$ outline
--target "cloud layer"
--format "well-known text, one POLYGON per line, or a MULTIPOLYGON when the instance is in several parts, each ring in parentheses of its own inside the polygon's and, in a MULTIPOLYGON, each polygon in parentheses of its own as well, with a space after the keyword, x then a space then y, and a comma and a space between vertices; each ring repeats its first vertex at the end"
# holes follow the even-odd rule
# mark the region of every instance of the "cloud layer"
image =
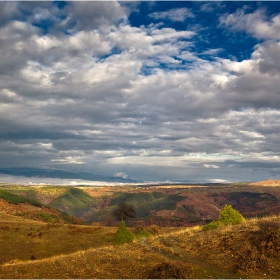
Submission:
POLYGON ((244 3, 240 3, 232 8, 226 1, 221 7, 215 3, 207 5, 199 3, 186 7, 172 5, 162 10, 158 4, 140 3, 134 5, 124 2, 69 2, 65 4, 48 2, 0 2, 0 131, 1 167, 25 167, 54 168, 76 171, 85 171, 104 175, 145 180, 180 180, 184 179, 217 181, 222 180, 237 181, 279 178, 280 157, 279 146, 280 127, 279 123, 280 111, 280 14, 269 13, 270 3, 263 3, 264 7, 249 7, 244 3), (240 53, 251 50, 246 58, 238 57, 237 46, 240 53), (227 36, 227 41, 221 40, 220 36, 227 36), (206 20, 199 20, 202 14, 206 20), (214 24, 212 19, 216 10, 214 24))

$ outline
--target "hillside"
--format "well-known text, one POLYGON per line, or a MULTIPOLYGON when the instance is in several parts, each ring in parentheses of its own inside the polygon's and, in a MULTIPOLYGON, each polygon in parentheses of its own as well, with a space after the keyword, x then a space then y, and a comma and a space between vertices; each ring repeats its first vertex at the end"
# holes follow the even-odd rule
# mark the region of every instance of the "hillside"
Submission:
POLYGON ((70 215, 77 216, 82 219, 86 216, 88 212, 93 211, 97 209, 97 200, 78 188, 69 188, 61 195, 55 198, 48 204, 49 206, 60 210, 65 212, 70 215))
POLYGON ((0 272, 0 277, 8 279, 14 278, 21 279, 39 279, 43 278, 54 279, 88 278, 107 279, 187 278, 204 279, 216 278, 223 279, 246 278, 256 279, 277 278, 280 272, 279 251, 280 241, 279 237, 280 217, 274 217, 258 219, 252 219, 243 224, 234 226, 227 226, 205 232, 201 227, 184 228, 176 229, 169 233, 162 233, 148 239, 141 239, 132 243, 116 246, 112 245, 112 238, 116 228, 101 227, 57 225, 49 227, 33 222, 31 230, 29 223, 24 227, 23 222, 11 220, 9 225, 6 221, 4 225, 0 214, 0 236, 11 236, 7 243, 2 242, 0 246, 9 246, 9 250, 5 249, 10 258, 1 261, 0 272), (13 251, 16 255, 12 258, 13 243, 22 231, 23 244, 28 244, 24 241, 29 238, 28 246, 16 244, 18 249, 13 251), (29 258, 25 258, 17 252, 24 247, 30 250, 26 254, 29 258), (41 249, 44 245, 48 250, 48 254, 40 255, 41 249), (47 245, 48 239, 55 237, 56 242, 47 245), (27 230, 34 232, 33 236, 27 238, 26 234, 27 230), (62 248, 71 250, 60 256, 62 248), (37 227, 42 233, 41 240, 38 236, 37 227), (107 241, 102 241, 101 236, 108 237, 107 241), (67 230, 71 232, 70 236, 72 241, 71 247, 70 240, 67 230), (81 239, 85 245, 81 248, 82 244, 78 245, 81 239))
POLYGON ((26 198, 0 189, 0 212, 6 213, 6 214, 18 216, 26 218, 33 220, 49 222, 64 222, 68 223, 71 222, 71 218, 67 214, 60 211, 54 208, 48 207, 37 201, 26 198))
POLYGON ((113 244, 113 234, 116 229, 112 228, 105 229, 100 227, 79 226, 71 224, 53 223, 49 223, 27 219, 21 216, 10 215, 0 211, 0 240, 4 240, 6 242, 0 242, 0 264, 8 262, 13 262, 16 260, 27 261, 31 259, 42 259, 63 254, 67 254, 82 250, 104 245, 113 244))
MULTIPOLYGON (((107 194, 102 188, 102 196, 98 198, 95 190, 95 196, 98 200, 97 207, 91 214, 87 216, 88 221, 93 222, 95 221, 104 222, 118 203, 123 201, 136 207, 136 220, 129 222, 133 225, 147 225, 156 224, 162 226, 187 226, 203 224, 211 220, 216 219, 221 208, 227 203, 232 205, 246 217, 264 216, 265 215, 276 214, 280 212, 280 188, 258 187, 254 187, 241 185, 237 186, 199 187, 195 186, 191 187, 187 186, 183 187, 172 186, 164 187, 135 188, 128 191, 124 188, 120 189, 107 188, 107 194)), ((92 194, 92 188, 83 188, 83 191, 92 194)))
POLYGON ((276 187, 280 187, 280 180, 266 180, 264 181, 257 182, 251 183, 250 182, 250 186, 261 186, 276 187))
POLYGON ((230 204, 246 217, 266 216, 272 214, 278 214, 280 211, 280 187, 262 186, 253 186, 250 184, 230 184, 228 185, 206 185, 202 186, 192 185, 145 186, 101 187, 79 187, 57 186, 1 186, 0 190, 8 191, 26 198, 38 201, 58 210, 66 213, 71 216, 77 216, 86 223, 90 224, 94 222, 98 222, 104 225, 117 225, 117 221, 112 220, 111 214, 120 202, 124 202, 134 205, 136 209, 136 218, 128 222, 132 226, 140 225, 145 226, 155 224, 161 226, 184 226, 201 225, 211 220, 216 219, 220 210, 226 203, 230 204))

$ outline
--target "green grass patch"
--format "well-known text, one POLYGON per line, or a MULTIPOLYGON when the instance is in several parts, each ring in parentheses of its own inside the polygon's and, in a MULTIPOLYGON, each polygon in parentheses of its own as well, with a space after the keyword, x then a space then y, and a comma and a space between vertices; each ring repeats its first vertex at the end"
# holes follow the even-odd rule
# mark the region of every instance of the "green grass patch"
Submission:
POLYGON ((201 219, 195 215, 195 212, 192 206, 188 206, 184 205, 182 207, 178 207, 177 211, 187 216, 188 220, 192 223, 195 223, 201 221, 201 219))
POLYGON ((39 207, 43 205, 43 204, 35 200, 29 199, 19 195, 8 192, 4 190, 0 189, 0 198, 2 198, 9 203, 17 205, 21 203, 29 203, 35 206, 39 206, 39 207))
POLYGON ((86 212, 92 210, 92 208, 96 208, 97 206, 97 199, 92 197, 86 193, 82 190, 75 188, 70 188, 70 189, 65 192, 67 193, 62 194, 62 195, 55 199, 50 203, 48 205, 52 207, 60 210, 67 213, 69 215, 79 216, 84 214, 86 212))

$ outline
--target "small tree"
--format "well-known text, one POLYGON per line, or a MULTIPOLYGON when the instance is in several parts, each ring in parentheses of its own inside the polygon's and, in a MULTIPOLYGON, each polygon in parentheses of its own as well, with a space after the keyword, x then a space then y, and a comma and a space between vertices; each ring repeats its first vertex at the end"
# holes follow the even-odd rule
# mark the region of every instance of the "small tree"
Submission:
POLYGON ((126 225, 124 220, 121 220, 119 227, 115 235, 115 241, 114 239, 115 244, 119 245, 125 243, 132 242, 135 238, 134 234, 126 228, 126 225))
POLYGON ((245 221, 245 218, 236 210, 230 205, 226 204, 222 210, 220 212, 218 220, 211 221, 211 222, 203 227, 203 230, 207 231, 208 230, 215 229, 222 225, 230 225, 239 224, 245 221))
POLYGON ((233 224, 237 224, 241 223, 245 221, 245 218, 236 210, 230 205, 228 204, 227 203, 221 211, 219 215, 218 221, 222 224, 227 225, 233 224))
POLYGON ((129 205, 124 202, 121 202, 118 206, 113 212, 112 214, 118 219, 116 220, 122 221, 120 220, 125 220, 129 218, 134 218, 136 215, 136 211, 133 205, 129 205))

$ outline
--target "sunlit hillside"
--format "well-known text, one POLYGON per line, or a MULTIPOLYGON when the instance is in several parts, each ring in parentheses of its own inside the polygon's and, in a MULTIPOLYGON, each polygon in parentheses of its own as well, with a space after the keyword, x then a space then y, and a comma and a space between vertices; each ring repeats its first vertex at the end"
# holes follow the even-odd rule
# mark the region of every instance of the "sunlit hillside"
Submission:
MULTIPOLYGON (((187 226, 202 225, 212 220, 217 218, 219 212, 224 205, 228 203, 232 205, 247 218, 280 213, 280 188, 269 185, 269 181, 252 185, 247 183, 226 184, 182 185, 126 186, 119 187, 115 186, 42 186, 0 185, 0 192, 11 195, 18 195, 22 201, 27 201, 39 204, 50 209, 55 209, 68 215, 77 217, 86 224, 99 223, 106 226, 111 225, 117 226, 117 221, 112 218, 112 212, 121 201, 134 206, 136 210, 136 217, 129 222, 131 226, 135 226, 139 225, 146 226, 154 224, 167 227, 178 226, 187 226)), ((18 211, 18 214, 31 218, 32 216, 26 211, 18 211)), ((50 221, 46 217, 45 221, 50 221)))
MULTIPOLYGON (((182 228, 158 228, 158 232, 150 238, 144 239, 137 239, 132 243, 115 246, 113 240, 117 228, 56 224, 48 224, 0 214, 1 257, 0 278, 50 278, 54 279, 87 278, 207 278, 278 278, 280 271, 279 257, 280 239, 280 217, 272 217, 248 220, 244 223, 239 225, 221 227, 215 230, 203 231, 202 227, 182 228)), ((137 229, 129 228, 133 233, 137 229)))

